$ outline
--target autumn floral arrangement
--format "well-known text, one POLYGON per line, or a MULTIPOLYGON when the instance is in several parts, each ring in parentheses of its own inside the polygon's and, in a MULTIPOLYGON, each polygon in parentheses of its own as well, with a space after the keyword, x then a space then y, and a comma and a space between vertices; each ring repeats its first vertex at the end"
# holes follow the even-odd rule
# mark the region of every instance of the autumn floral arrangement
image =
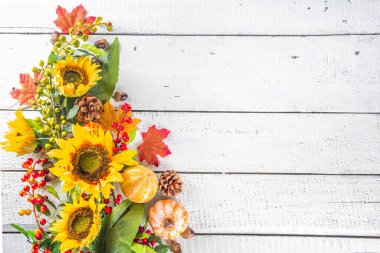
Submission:
POLYGON ((15 224, 11 225, 27 237, 28 242, 32 243, 31 252, 98 253, 110 253, 125 252, 146 253, 181 252, 181 245, 175 240, 181 236, 187 239, 195 234, 188 226, 188 213, 182 205, 172 197, 182 192, 182 178, 173 170, 166 171, 158 177, 148 166, 158 166, 157 155, 164 157, 171 153, 163 140, 169 135, 170 131, 152 126, 142 134, 142 143, 137 143, 137 150, 130 147, 139 131, 137 126, 141 119, 133 117, 131 105, 123 102, 127 97, 126 93, 115 91, 119 69, 119 43, 117 36, 110 45, 104 38, 89 44, 90 36, 104 27, 109 31, 113 29, 111 23, 102 21, 102 17, 87 16, 81 4, 69 13, 59 5, 56 11, 58 16, 54 22, 61 31, 53 33, 51 41, 53 45, 51 52, 46 61, 40 60, 38 67, 33 67, 33 76, 26 74, 20 74, 21 89, 12 89, 11 95, 25 108, 32 107, 38 116, 26 119, 21 108, 15 112, 15 120, 8 122, 9 130, 5 135, 5 141, 1 143, 4 150, 14 152, 18 155, 30 155, 21 165, 25 172, 21 178, 24 185, 19 194, 29 206, 19 210, 19 215, 33 216, 38 229, 28 230, 15 224), (121 104, 118 110, 111 104, 121 104))

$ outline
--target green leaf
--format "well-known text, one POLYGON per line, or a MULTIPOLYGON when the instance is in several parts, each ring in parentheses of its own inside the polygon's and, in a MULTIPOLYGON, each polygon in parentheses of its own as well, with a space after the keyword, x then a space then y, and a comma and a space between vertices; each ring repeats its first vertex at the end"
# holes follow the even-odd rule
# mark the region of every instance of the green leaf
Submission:
POLYGON ((66 116, 67 121, 68 120, 74 118, 76 116, 79 109, 79 105, 74 105, 70 110, 66 116))
POLYGON ((41 195, 38 195, 46 202, 56 210, 57 209, 53 202, 52 202, 48 199, 41 195))
POLYGON ((16 224, 10 224, 10 225, 21 233, 26 237, 29 242, 34 242, 35 240, 34 233, 32 237, 30 234, 29 232, 28 234, 28 231, 21 227, 16 224))
POLYGON ((48 62, 52 64, 56 63, 57 61, 62 59, 63 58, 62 56, 58 56, 53 52, 51 52, 48 58, 48 62))
POLYGON ((105 51, 107 55, 106 59, 102 65, 102 71, 101 73, 102 79, 98 81, 97 85, 90 89, 89 93, 95 96, 99 99, 104 103, 111 98, 118 80, 119 68, 119 42, 116 36, 113 43, 105 51))
POLYGON ((136 243, 132 243, 132 247, 131 247, 134 252, 139 253, 156 253, 156 251, 149 247, 148 246, 136 243))
POLYGON ((32 119, 25 119, 28 124, 33 130, 34 132, 38 132, 43 126, 43 123, 32 119))
POLYGON ((169 251, 170 249, 171 248, 167 245, 159 245, 155 247, 154 250, 158 253, 165 253, 169 251))
POLYGON ((126 145, 132 142, 135 138, 137 131, 137 129, 134 129, 128 132, 129 141, 125 143, 127 144, 126 145))
MULTIPOLYGON (((43 213, 41 211, 41 207, 42 205, 40 204, 36 204, 35 206, 38 212, 43 213)), ((50 216, 51 214, 49 209, 47 209, 43 214, 46 216, 50 216)))
POLYGON ((41 240, 39 245, 41 249, 42 248, 46 247, 50 248, 51 243, 52 245, 53 239, 54 238, 50 238, 46 239, 42 241, 41 240))
POLYGON ((122 216, 120 218, 110 230, 107 235, 106 242, 106 253, 110 253, 123 252, 119 250, 127 245, 130 247, 137 232, 138 228, 141 223, 144 212, 145 205, 141 204, 133 203, 131 207, 128 212, 127 212, 122 216))
POLYGON ((106 54, 103 50, 99 49, 93 45, 91 44, 84 44, 80 47, 88 51, 94 53, 92 54, 98 55, 105 56, 106 54))
POLYGON ((60 198, 54 187, 53 187, 49 185, 47 187, 46 185, 46 190, 51 194, 57 198, 59 201, 60 199, 60 198))
POLYGON ((162 241, 160 237, 153 234, 152 233, 148 239, 148 242, 154 241, 158 243, 158 244, 162 244, 162 241))
POLYGON ((109 219, 106 230, 106 233, 110 232, 109 231, 116 222, 126 213, 128 208, 132 205, 132 202, 128 200, 125 200, 117 206, 113 208, 111 214, 109 215, 109 219))

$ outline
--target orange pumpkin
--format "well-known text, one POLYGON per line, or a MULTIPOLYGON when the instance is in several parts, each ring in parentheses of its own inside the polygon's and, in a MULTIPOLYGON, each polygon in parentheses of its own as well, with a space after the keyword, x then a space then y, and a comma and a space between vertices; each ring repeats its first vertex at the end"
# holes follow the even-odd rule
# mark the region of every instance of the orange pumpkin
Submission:
POLYGON ((151 200, 155 195, 157 191, 158 187, 158 181, 156 176, 153 171, 146 167, 141 165, 136 165, 138 166, 133 166, 129 168, 123 173, 123 177, 124 181, 120 183, 121 189, 123 193, 127 198, 133 202, 138 203, 145 203, 151 200))
POLYGON ((188 220, 188 213, 181 204, 171 199, 165 200, 160 200, 156 202, 154 206, 150 208, 149 213, 149 222, 155 234, 159 236, 164 239, 174 240, 180 236, 182 232, 186 229, 188 220))

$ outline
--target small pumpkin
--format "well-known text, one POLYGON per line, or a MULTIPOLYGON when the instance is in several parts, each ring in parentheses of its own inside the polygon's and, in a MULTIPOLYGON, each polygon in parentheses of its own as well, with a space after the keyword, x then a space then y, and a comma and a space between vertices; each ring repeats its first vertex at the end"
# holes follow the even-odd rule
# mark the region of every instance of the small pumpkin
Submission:
POLYGON ((129 168, 123 173, 123 177, 124 181, 120 183, 121 190, 126 197, 133 202, 138 203, 145 203, 151 200, 155 195, 158 189, 158 180, 154 172, 148 168, 141 165, 136 165, 138 166, 133 166, 129 168))
POLYGON ((149 222, 155 234, 159 236, 164 239, 171 240, 178 238, 181 234, 187 227, 188 219, 188 213, 181 204, 171 199, 165 200, 160 200, 155 203, 153 207, 150 208, 149 213, 149 222))

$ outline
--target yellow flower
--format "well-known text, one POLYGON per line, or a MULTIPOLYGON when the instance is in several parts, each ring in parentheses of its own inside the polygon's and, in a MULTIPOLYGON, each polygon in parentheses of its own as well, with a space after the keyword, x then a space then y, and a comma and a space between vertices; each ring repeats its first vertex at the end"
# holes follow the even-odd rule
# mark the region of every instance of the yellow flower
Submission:
POLYGON ((62 190, 64 193, 72 189, 78 187, 80 192, 85 192, 99 198, 101 192, 105 198, 109 198, 111 189, 115 189, 111 182, 120 182, 124 180, 119 172, 126 165, 132 166, 138 164, 133 159, 137 152, 133 150, 127 150, 115 155, 113 153, 114 144, 112 135, 108 130, 105 134, 103 128, 97 128, 96 130, 78 125, 73 125, 73 130, 74 138, 70 138, 66 140, 62 139, 56 139, 56 143, 60 148, 52 150, 48 153, 49 157, 58 159, 54 167, 50 169, 52 173, 60 178, 64 183, 62 190))
POLYGON ((60 252, 65 252, 69 250, 81 249, 85 246, 89 248, 89 244, 95 239, 99 232, 101 225, 101 218, 100 211, 104 208, 105 204, 96 204, 92 196, 89 201, 79 198, 80 200, 74 199, 72 204, 67 202, 60 213, 61 218, 51 225, 50 230, 55 233, 54 241, 61 241, 60 252))
POLYGON ((10 129, 10 132, 6 133, 4 137, 8 140, 0 143, 3 147, 4 150, 17 153, 19 155, 21 155, 33 152, 37 146, 36 139, 33 129, 29 125, 25 119, 20 109, 15 112, 16 119, 7 123, 10 129))
POLYGON ((69 55, 65 60, 61 60, 57 62, 52 72, 55 77, 56 81, 56 86, 59 92, 63 95, 69 97, 78 97, 83 95, 91 88, 95 85, 97 81, 101 79, 99 72, 101 72, 100 65, 92 63, 91 58, 87 57, 80 57, 75 59, 69 55))

